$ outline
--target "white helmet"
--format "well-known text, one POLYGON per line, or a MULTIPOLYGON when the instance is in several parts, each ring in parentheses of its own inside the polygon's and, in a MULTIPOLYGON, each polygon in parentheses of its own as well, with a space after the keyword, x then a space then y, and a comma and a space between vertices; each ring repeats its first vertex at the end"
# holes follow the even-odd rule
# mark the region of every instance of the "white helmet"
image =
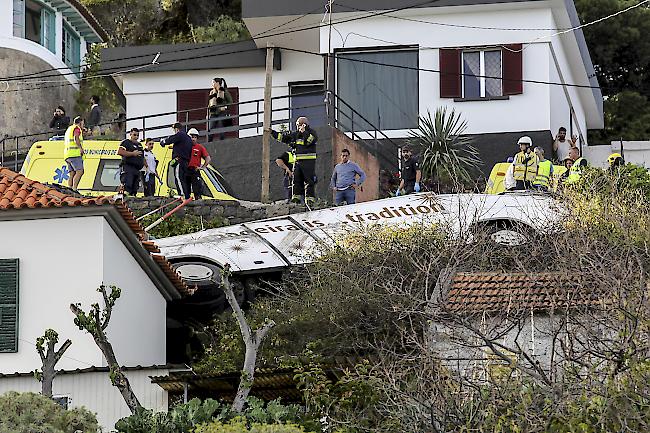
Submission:
POLYGON ((528 136, 523 136, 518 140, 517 144, 525 144, 529 146, 527 147, 532 147, 532 139, 528 136))
POLYGON ((196 136, 200 135, 198 130, 196 128, 192 128, 187 132, 189 136, 194 135, 198 135, 196 136))

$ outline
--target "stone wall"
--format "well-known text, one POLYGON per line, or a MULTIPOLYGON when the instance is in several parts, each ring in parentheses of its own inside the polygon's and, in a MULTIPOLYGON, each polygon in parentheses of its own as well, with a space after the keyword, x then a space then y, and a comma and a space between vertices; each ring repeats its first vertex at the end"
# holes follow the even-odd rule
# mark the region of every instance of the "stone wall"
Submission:
MULTIPOLYGON (((254 202, 248 202, 209 200, 199 200, 191 202, 182 209, 178 211, 175 215, 181 217, 185 215, 192 215, 201 216, 206 219, 211 220, 217 218, 223 218, 227 219, 230 225, 302 212, 306 210, 303 206, 292 204, 281 203, 265 204, 254 202)), ((127 198, 126 203, 131 210, 137 215, 142 215, 174 200, 175 199, 164 197, 152 197, 150 198, 127 198)), ((174 208, 174 205, 171 205, 164 209, 165 213, 174 208)))
MULTIPOLYGON (((0 116, 0 138, 7 136, 17 136, 49 131, 49 123, 57 106, 62 105, 66 110, 66 114, 73 118, 75 101, 76 89, 67 82, 65 76, 61 75, 56 77, 52 76, 44 79, 48 81, 63 81, 62 85, 55 83, 40 83, 36 81, 27 81, 21 80, 0 82, 0 106, 3 112, 0 116)), ((11 77, 20 75, 38 73, 52 70, 51 65, 37 57, 17 50, 6 48, 0 48, 0 77, 11 77)), ((42 136, 18 140, 19 151, 26 151, 34 141, 50 138, 48 133, 42 136)), ((16 141, 12 140, 6 144, 5 155, 10 151, 15 151, 16 141)), ((47 74, 52 75, 52 71, 47 74)))

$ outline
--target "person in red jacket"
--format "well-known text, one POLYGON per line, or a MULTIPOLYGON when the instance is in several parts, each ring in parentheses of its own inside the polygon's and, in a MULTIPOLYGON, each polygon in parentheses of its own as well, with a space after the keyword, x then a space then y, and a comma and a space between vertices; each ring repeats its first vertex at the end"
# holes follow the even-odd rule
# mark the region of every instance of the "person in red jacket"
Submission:
POLYGON ((203 182, 201 176, 201 170, 211 163, 211 158, 206 148, 198 142, 199 134, 198 130, 192 127, 188 132, 188 134, 192 140, 193 145, 191 150, 190 159, 188 165, 188 176, 191 180, 191 189, 194 195, 194 199, 198 200, 202 198, 202 192, 203 182))

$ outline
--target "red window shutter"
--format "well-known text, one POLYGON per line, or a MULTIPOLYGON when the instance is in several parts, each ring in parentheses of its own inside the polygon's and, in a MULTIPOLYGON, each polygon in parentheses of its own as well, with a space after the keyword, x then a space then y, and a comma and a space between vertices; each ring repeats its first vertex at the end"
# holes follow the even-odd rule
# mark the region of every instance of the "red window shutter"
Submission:
POLYGON ((503 95, 508 95, 523 94, 523 57, 522 44, 511 44, 509 45, 504 45, 502 49, 503 82, 503 95))
POLYGON ((440 67, 440 98, 458 98, 462 96, 461 85, 461 50, 457 49, 439 49, 440 67))
MULTIPOLYGON (((202 120, 206 119, 208 101, 209 89, 196 89, 194 90, 181 90, 177 91, 177 121, 182 123, 202 120)), ((206 130, 206 123, 204 122, 190 125, 187 129, 193 127, 200 131, 206 130)))
MULTIPOLYGON (((200 131, 206 130, 207 124, 207 109, 210 89, 194 89, 192 90, 177 90, 177 121, 184 123, 187 121, 206 121, 201 123, 190 125, 200 131), (187 112, 184 110, 192 110, 187 112)), ((228 112, 232 117, 232 122, 233 126, 239 124, 237 115, 239 114, 239 106, 235 104, 239 103, 239 89, 236 87, 227 87, 233 99, 233 103, 229 108, 228 112)), ((239 138, 239 131, 225 133, 227 138, 239 138)))

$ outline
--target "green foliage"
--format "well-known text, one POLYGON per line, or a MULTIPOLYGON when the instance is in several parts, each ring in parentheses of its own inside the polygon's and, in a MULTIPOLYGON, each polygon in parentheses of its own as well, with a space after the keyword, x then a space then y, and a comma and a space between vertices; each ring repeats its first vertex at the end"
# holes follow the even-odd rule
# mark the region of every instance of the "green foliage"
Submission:
MULTIPOLYGON (((90 105, 89 100, 92 95, 96 95, 100 97, 103 114, 102 123, 112 120, 106 117, 110 113, 118 113, 121 109, 120 104, 114 91, 108 84, 111 79, 100 76, 101 64, 101 49, 106 48, 106 44, 93 44, 84 59, 83 63, 90 66, 84 70, 79 92, 76 95, 75 112, 87 119, 90 111, 90 105)), ((111 64, 106 67, 110 68, 111 64)))
POLYGON ((194 433, 305 433, 304 427, 294 424, 268 424, 256 423, 248 424, 244 419, 236 418, 226 423, 218 421, 203 425, 194 430, 194 433))
POLYGON ((222 15, 206 26, 191 27, 191 38, 194 43, 215 42, 232 42, 251 38, 248 30, 243 21, 234 19, 226 15, 222 15))
POLYGON ((605 129, 591 132, 590 140, 595 140, 596 142, 609 143, 612 141, 617 141, 622 138, 625 140, 648 140, 650 137, 650 104, 649 99, 650 95, 644 96, 637 91, 625 90, 606 99, 604 103, 605 113, 605 129))
POLYGON ((445 107, 436 109, 433 119, 429 111, 426 116, 420 116, 418 130, 415 132, 411 131, 408 143, 414 147, 422 149, 420 159, 420 166, 424 178, 436 181, 453 182, 472 181, 472 175, 481 165, 478 150, 471 144, 472 138, 463 135, 467 127, 467 123, 453 110, 449 113, 445 107))
POLYGON ((95 416, 84 408, 77 408, 66 410, 50 399, 34 393, 18 393, 13 391, 0 396, 0 431, 15 433, 74 433, 78 432, 87 433, 96 433, 99 427, 95 416))
MULTIPOLYGON (((99 318, 101 324, 105 323, 111 310, 121 295, 121 289, 113 285, 109 286, 111 290, 110 294, 107 293, 106 286, 102 285, 96 290, 101 293, 102 293, 106 307, 102 310, 97 302, 91 305, 91 310, 87 313, 79 310, 74 320, 74 324, 81 330, 85 330, 86 331, 95 337, 98 335, 97 323, 95 317, 99 318)), ((80 309, 82 304, 76 303, 75 306, 80 309)))
POLYGON ((133 415, 122 419, 117 422, 115 428, 119 433, 184 433, 192 431, 196 427, 202 424, 203 430, 197 429, 196 431, 212 431, 214 423, 225 422, 236 418, 238 422, 242 422, 246 425, 263 424, 278 424, 297 421, 305 422, 298 406, 294 405, 282 405, 277 399, 266 404, 261 400, 252 397, 247 400, 247 406, 242 414, 232 412, 230 405, 211 399, 207 399, 202 402, 196 397, 187 403, 176 406, 169 413, 157 413, 143 408, 133 415))
MULTIPOLYGON (((194 233, 202 230, 226 226, 230 223, 223 217, 219 217, 211 219, 206 219, 199 216, 186 214, 183 217, 173 216, 164 221, 149 232, 154 238, 161 238, 185 234, 194 233)), ((144 218, 140 223, 145 227, 160 217, 154 214, 144 218)))

